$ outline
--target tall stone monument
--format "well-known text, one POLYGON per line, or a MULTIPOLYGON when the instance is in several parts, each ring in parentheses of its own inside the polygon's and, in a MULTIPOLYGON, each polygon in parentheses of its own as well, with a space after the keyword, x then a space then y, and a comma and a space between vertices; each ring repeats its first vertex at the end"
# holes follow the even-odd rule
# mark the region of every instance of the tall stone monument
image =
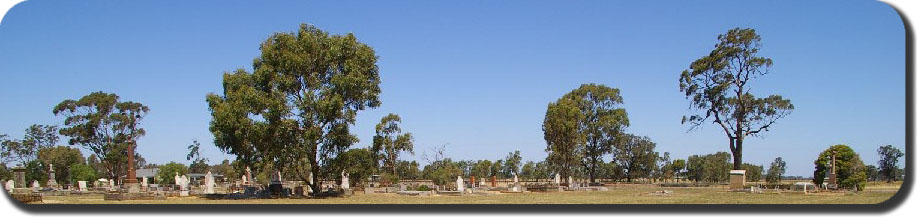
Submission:
POLYGON ((140 193, 140 185, 136 177, 136 172, 134 163, 135 159, 134 159, 136 143, 131 137, 127 140, 130 141, 128 145, 127 156, 128 167, 127 168, 127 175, 125 179, 121 182, 127 189, 127 193, 140 193))
POLYGON ((560 183, 560 174, 558 173, 556 173, 554 179, 554 184, 555 184, 559 185, 560 183))
POLYGON ((49 179, 47 183, 47 187, 50 188, 55 189, 58 187, 58 183, 56 181, 55 173, 53 168, 53 164, 49 164, 49 173, 48 177, 49 179))

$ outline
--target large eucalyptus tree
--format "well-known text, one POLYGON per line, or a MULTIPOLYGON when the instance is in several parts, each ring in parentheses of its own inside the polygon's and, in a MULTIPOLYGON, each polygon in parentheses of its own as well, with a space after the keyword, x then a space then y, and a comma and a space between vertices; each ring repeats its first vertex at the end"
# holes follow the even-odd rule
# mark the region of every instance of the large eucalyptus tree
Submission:
POLYGON ((358 111, 378 107, 381 103, 378 97, 381 91, 377 57, 371 47, 358 41, 353 34, 331 35, 311 25, 302 24, 298 31, 275 33, 261 44, 261 55, 254 60, 252 74, 240 69, 234 73, 224 75, 224 95, 209 94, 207 98, 213 117, 210 128, 215 137, 215 145, 227 152, 235 155, 248 164, 271 164, 274 170, 294 169, 302 180, 308 180, 313 192, 321 192, 319 180, 330 174, 326 170, 335 170, 326 166, 338 155, 357 142, 357 138, 349 132, 358 111), (309 180, 309 174, 313 175, 314 179, 309 180))
POLYGON ((707 55, 691 63, 689 69, 682 72, 680 78, 680 89, 690 101, 690 107, 696 110, 700 113, 682 117, 682 123, 690 123, 693 129, 709 120, 721 127, 728 139, 733 158, 733 169, 741 169, 743 144, 747 137, 759 135, 763 131, 769 130, 776 121, 788 115, 795 108, 789 99, 785 99, 779 95, 773 95, 763 98, 757 98, 751 92, 750 82, 759 77, 767 74, 773 62, 770 58, 757 56, 761 45, 761 37, 752 29, 744 29, 736 28, 730 30, 726 33, 718 36, 718 42, 712 51, 707 55))

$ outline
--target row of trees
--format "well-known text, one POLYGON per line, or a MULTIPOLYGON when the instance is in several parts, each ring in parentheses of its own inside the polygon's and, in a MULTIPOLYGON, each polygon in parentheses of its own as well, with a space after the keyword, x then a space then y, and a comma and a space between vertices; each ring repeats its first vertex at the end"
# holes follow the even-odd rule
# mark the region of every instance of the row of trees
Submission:
MULTIPOLYGON (((50 170, 54 169, 56 182, 62 184, 72 184, 76 181, 90 181, 99 178, 110 177, 109 174, 125 174, 127 167, 110 167, 94 153, 85 158, 79 149, 56 144, 60 141, 59 129, 56 125, 36 125, 31 126, 25 130, 25 135, 23 139, 12 139, 7 135, 0 135, 0 154, 2 162, 0 166, 0 176, 5 180, 12 178, 11 168, 6 165, 13 163, 22 166, 26 169, 26 180, 34 180, 43 185, 47 184, 50 170), (116 169, 121 171, 110 171, 116 169)), ((145 166, 145 161, 140 154, 135 154, 135 164, 138 168, 145 166)))

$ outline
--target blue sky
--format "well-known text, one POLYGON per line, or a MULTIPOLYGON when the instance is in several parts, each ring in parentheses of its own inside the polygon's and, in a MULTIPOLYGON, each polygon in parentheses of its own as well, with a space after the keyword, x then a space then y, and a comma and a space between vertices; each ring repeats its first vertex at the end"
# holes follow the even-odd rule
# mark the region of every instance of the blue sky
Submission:
POLYGON ((680 122, 682 115, 690 114, 687 101, 678 89, 678 76, 691 62, 712 50, 717 35, 737 26, 755 28, 765 43, 760 54, 775 60, 770 74, 753 82, 753 93, 762 96, 776 93, 792 100, 797 109, 761 137, 746 140, 745 162, 768 165, 778 155, 788 162, 788 175, 811 176, 816 155, 834 143, 851 145, 868 164, 876 164, 878 146, 888 144, 905 149, 905 30, 897 13, 883 2, 859 1, 669 1, 659 3, 605 1, 471 1, 453 2, 397 1, 390 2, 346 1, 331 4, 315 1, 112 1, 26 1, 11 9, 0 24, 0 133, 19 139, 29 124, 62 124, 62 118, 52 116, 52 107, 64 99, 75 99, 94 91, 114 92, 126 100, 138 101, 152 108, 143 125, 149 133, 139 141, 138 151, 151 163, 182 162, 192 139, 201 140, 203 154, 213 162, 232 157, 214 148, 208 126, 210 117, 204 97, 209 92, 221 92, 221 73, 239 68, 251 69, 251 60, 259 55, 258 44, 272 33, 295 31, 300 23, 310 23, 333 34, 354 33, 359 40, 375 48, 382 77, 382 107, 361 112, 353 132, 362 140, 355 147, 370 146, 373 127, 385 113, 398 113, 403 119, 402 128, 416 135, 414 159, 422 161, 421 154, 435 146, 446 145, 447 156, 457 159, 499 159, 518 149, 525 160, 541 161, 546 155, 541 125, 547 104, 584 83, 598 83, 621 89, 632 125, 627 131, 653 138, 660 152, 668 151, 676 158, 728 150, 726 136, 713 124, 691 132, 680 122))

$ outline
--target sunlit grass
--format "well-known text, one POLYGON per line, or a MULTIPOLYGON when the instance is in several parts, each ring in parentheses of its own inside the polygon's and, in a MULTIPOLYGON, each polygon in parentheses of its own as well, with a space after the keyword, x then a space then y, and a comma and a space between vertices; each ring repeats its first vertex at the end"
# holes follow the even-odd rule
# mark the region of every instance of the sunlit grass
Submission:
POLYGON ((723 186, 709 187, 667 188, 652 185, 621 185, 609 186, 610 191, 535 193, 455 196, 405 196, 393 194, 373 194, 365 195, 358 193, 352 197, 317 199, 264 199, 242 200, 210 200, 194 197, 177 198, 173 197, 163 200, 104 201, 100 195, 66 196, 46 196, 43 203, 114 204, 875 204, 886 200, 895 194, 901 183, 871 182, 867 190, 857 193, 816 193, 804 194, 799 192, 777 191, 768 191, 762 194, 730 192, 723 186), (656 195, 651 192, 666 190, 674 193, 666 195, 656 195))

